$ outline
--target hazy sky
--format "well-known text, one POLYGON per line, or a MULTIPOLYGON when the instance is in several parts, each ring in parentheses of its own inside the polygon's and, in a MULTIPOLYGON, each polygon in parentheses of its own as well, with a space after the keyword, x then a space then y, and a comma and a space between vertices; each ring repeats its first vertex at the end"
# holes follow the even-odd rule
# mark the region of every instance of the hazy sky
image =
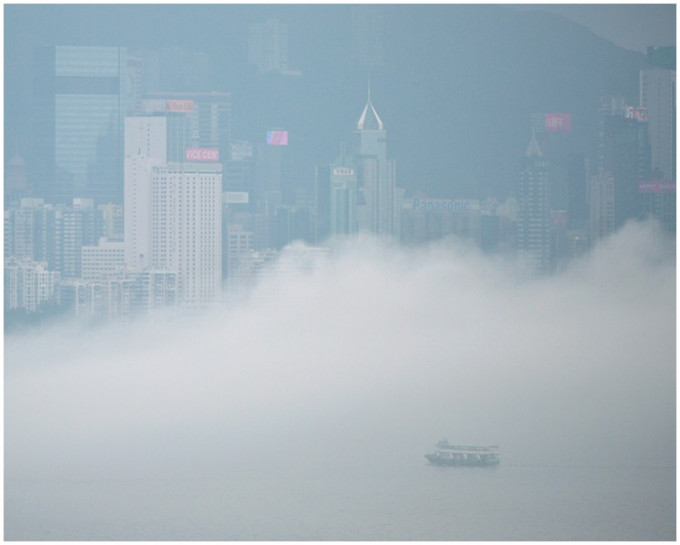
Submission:
POLYGON ((624 48, 644 52, 649 45, 676 45, 676 11, 674 3, 660 4, 642 4, 622 3, 600 4, 573 4, 538 4, 524 5, 520 9, 538 9, 558 14, 586 27, 598 35, 624 48))
MULTIPOLYGON (((505 198, 513 191, 519 161, 528 145, 531 114, 544 111, 570 112, 574 119, 573 130, 565 137, 568 153, 585 154, 593 161, 596 112, 601 96, 624 96, 629 104, 638 103, 638 67, 643 55, 616 49, 557 17, 527 17, 504 7, 475 6, 446 10, 446 17, 436 17, 437 9, 415 7, 411 18, 407 9, 384 10, 391 26, 384 29, 385 67, 372 73, 373 98, 388 131, 388 154, 397 161, 397 184, 409 192, 444 198, 505 198), (478 161, 479 154, 493 154, 494 161, 478 161), (423 82, 430 87, 426 101, 421 93, 423 82), (545 32, 544 25, 555 25, 556 33, 545 32), (543 40, 545 50, 533 46, 543 40), (431 40, 419 39, 430 32, 431 40), (465 131, 449 130, 464 125, 465 131)), ((229 92, 232 97, 231 137, 257 143, 266 128, 283 126, 290 132, 290 178, 311 188, 314 167, 335 160, 340 143, 347 140, 364 104, 366 74, 349 56, 349 16, 347 9, 291 8, 274 12, 291 25, 290 48, 291 64, 303 71, 303 78, 286 78, 267 83, 261 77, 250 77, 246 57, 247 23, 272 15, 270 7, 224 9, 220 6, 136 5, 52 5, 6 7, 5 153, 19 153, 31 166, 33 154, 32 92, 33 48, 46 43, 123 43, 129 46, 172 44, 206 49, 215 66, 208 83, 211 89, 229 92), (328 71, 329 61, 336 69, 328 71)), ((613 41, 640 39, 632 48, 643 50, 650 43, 667 42, 675 27, 675 5, 560 5, 531 4, 521 8, 560 11, 613 41)), ((554 207, 565 208, 565 202, 555 202, 554 207)))
POLYGON ((182 322, 112 327, 87 332, 66 324, 38 335, 7 337, 5 345, 5 477, 44 476, 104 477, 205 472, 209 475, 231 468, 260 463, 271 441, 277 444, 277 460, 285 467, 332 459, 341 465, 385 465, 381 452, 390 449, 396 463, 423 463, 423 455, 433 442, 445 436, 462 443, 500 444, 506 463, 576 463, 589 459, 592 452, 607 452, 621 464, 643 462, 654 444, 655 462, 673 461, 675 440, 675 268, 660 259, 649 226, 629 225, 559 276, 525 284, 512 283, 500 263, 463 247, 438 245, 426 249, 377 252, 369 240, 349 246, 325 267, 298 281, 282 276, 245 306, 182 322))

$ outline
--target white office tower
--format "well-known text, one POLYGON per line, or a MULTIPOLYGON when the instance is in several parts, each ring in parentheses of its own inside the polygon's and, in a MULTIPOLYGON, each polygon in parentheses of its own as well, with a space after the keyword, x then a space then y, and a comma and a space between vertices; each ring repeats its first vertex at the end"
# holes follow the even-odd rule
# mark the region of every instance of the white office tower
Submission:
POLYGON ((204 307, 219 302, 221 279, 221 208, 222 166, 218 163, 167 163, 167 119, 163 116, 126 118, 125 153, 125 199, 124 222, 126 267, 128 271, 164 271, 176 274, 176 302, 183 307, 204 307))
POLYGON ((219 303, 221 284, 221 208, 222 165, 218 163, 171 163, 166 165, 152 167, 152 235, 153 255, 152 266, 156 269, 177 271, 178 302, 182 307, 200 308, 219 303))
POLYGON ((125 259, 127 269, 133 271, 141 271, 149 269, 152 264, 152 167, 166 164, 167 126, 165 117, 126 117, 125 122, 124 193, 124 225, 125 259))

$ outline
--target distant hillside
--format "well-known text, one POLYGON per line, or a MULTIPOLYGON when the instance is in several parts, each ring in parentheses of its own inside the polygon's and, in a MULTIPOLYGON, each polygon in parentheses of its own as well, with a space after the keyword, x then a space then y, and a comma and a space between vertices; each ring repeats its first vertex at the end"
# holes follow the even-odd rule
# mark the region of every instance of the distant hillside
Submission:
MULTIPOLYGON (((637 103, 638 72, 644 55, 621 49, 564 18, 543 12, 518 12, 502 6, 396 5, 383 7, 384 65, 371 70, 373 101, 388 130, 388 151, 397 161, 398 183, 413 191, 421 190, 432 195, 483 197, 490 194, 502 196, 513 190, 516 172, 530 136, 530 114, 536 112, 572 113, 574 123, 569 145, 576 151, 589 152, 595 143, 595 112, 603 95, 623 94, 630 103, 637 103)), ((236 92, 235 107, 241 100, 250 101, 244 123, 253 127, 270 123, 288 128, 302 162, 330 162, 338 151, 340 140, 349 138, 366 99, 368 70, 354 62, 350 55, 350 6, 325 7, 309 11, 298 8, 279 14, 291 26, 291 61, 304 72, 302 78, 254 77, 244 82, 243 96, 236 92)))
MULTIPOLYGON (((397 160, 397 181, 410 191, 423 191, 434 196, 503 196, 514 189, 517 169, 530 137, 529 117, 532 112, 565 112, 573 115, 573 129, 569 144, 575 151, 590 152, 595 134, 595 112, 601 96, 619 94, 636 104, 638 74, 644 55, 616 47, 566 19, 543 12, 518 12, 507 6, 481 5, 376 5, 382 15, 383 65, 371 68, 373 101, 388 130, 388 153, 397 160)), ((310 183, 315 165, 327 164, 335 158, 341 141, 348 140, 366 99, 368 71, 352 58, 351 24, 354 5, 289 5, 56 5, 6 6, 5 92, 7 144, 21 141, 28 117, 32 48, 41 44, 113 44, 133 46, 179 45, 208 51, 212 57, 215 89, 232 92, 234 136, 261 141, 265 129, 275 126, 289 129, 292 176, 301 183, 310 183), (247 24, 275 17, 289 25, 289 54, 291 67, 302 71, 301 77, 259 76, 247 62, 247 24)))

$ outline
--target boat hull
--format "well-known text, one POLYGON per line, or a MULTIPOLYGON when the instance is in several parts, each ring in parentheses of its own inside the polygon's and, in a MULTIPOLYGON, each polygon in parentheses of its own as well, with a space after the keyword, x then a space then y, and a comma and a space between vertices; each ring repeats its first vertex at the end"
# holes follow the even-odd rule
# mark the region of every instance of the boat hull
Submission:
POLYGON ((497 466, 501 460, 497 459, 469 458, 456 459, 458 458, 446 458, 433 454, 426 454, 425 456, 430 464, 440 466, 458 466, 481 467, 488 467, 497 466))

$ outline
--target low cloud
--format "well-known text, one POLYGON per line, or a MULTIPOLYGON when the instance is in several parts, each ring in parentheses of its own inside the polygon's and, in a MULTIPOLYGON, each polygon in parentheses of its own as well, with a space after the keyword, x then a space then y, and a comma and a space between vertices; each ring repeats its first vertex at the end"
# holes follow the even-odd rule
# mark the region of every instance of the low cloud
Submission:
POLYGON ((499 262, 450 241, 419 249, 385 249, 369 239, 340 247, 324 265, 299 277, 274 272, 268 286, 254 292, 249 302, 179 322, 170 319, 87 330, 68 324, 35 333, 5 338, 5 443, 6 477, 76 475, 97 476, 184 472, 218 473, 227 464, 255 464, 275 451, 281 465, 331 459, 343 464, 384 463, 382 455, 389 448, 394 463, 424 463, 423 453, 438 439, 500 445, 503 463, 581 463, 598 458, 607 464, 672 463, 675 457, 675 269, 650 224, 631 224, 555 277, 519 284, 499 262))

